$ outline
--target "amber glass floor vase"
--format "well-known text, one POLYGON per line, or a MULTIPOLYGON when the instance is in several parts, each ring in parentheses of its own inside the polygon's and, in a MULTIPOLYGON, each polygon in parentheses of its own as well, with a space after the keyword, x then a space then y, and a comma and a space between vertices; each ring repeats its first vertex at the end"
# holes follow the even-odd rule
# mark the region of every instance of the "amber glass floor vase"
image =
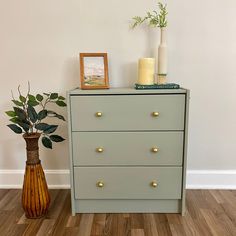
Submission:
POLYGON ((22 195, 22 204, 25 214, 27 218, 40 218, 44 216, 47 212, 49 207, 50 201, 50 197, 45 176, 39 157, 38 145, 38 141, 40 137, 40 134, 36 133, 29 135, 23 135, 26 142, 27 158, 24 179, 22 195))

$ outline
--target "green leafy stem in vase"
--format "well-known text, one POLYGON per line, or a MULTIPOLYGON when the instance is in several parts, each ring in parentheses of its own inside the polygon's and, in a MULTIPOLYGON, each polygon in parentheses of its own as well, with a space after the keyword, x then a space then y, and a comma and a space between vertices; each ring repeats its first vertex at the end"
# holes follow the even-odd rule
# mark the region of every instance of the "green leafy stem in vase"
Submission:
POLYGON ((52 142, 61 142, 65 140, 64 138, 58 135, 53 134, 57 129, 59 125, 48 124, 42 121, 47 117, 52 118, 57 118, 61 120, 65 121, 65 118, 61 115, 51 110, 48 110, 47 107, 50 104, 55 104, 61 107, 65 107, 66 105, 64 96, 59 96, 58 93, 46 93, 34 95, 30 94, 30 84, 28 84, 28 92, 26 96, 21 95, 20 86, 18 86, 19 97, 17 100, 12 93, 13 110, 7 111, 6 110, 6 114, 10 117, 11 124, 7 125, 11 130, 18 134, 24 134, 28 136, 33 135, 36 133, 42 134, 42 144, 47 148, 52 149, 52 142), (38 112, 36 111, 35 107, 39 107, 38 112))
POLYGON ((136 16, 132 18, 133 22, 131 26, 131 28, 134 28, 143 23, 147 21, 149 26, 154 27, 158 27, 162 28, 166 27, 168 22, 167 21, 166 17, 168 13, 167 11, 167 7, 166 3, 165 5, 160 2, 158 2, 158 7, 160 11, 159 13, 155 10, 151 12, 147 12, 146 16, 144 17, 136 16))

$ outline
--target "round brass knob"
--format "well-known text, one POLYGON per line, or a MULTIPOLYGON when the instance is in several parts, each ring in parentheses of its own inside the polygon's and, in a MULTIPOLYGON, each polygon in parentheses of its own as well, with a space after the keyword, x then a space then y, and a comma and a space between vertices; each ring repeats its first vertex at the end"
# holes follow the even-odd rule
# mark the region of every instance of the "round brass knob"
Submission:
POLYGON ((99 148, 96 148, 96 151, 100 153, 101 153, 105 150, 101 147, 97 147, 99 148))
POLYGON ((97 184, 97 187, 101 188, 104 187, 104 183, 102 181, 98 181, 100 182, 97 182, 96 186, 97 184))
POLYGON ((159 116, 159 112, 154 112, 152 113, 153 117, 158 117, 159 116))
POLYGON ((95 116, 96 114, 96 117, 101 117, 102 116, 102 112, 96 112, 95 116))
POLYGON ((160 150, 156 147, 154 147, 151 149, 153 153, 156 153, 160 150))
POLYGON ((154 188, 156 188, 158 185, 159 184, 155 181, 153 181, 149 184, 154 188))

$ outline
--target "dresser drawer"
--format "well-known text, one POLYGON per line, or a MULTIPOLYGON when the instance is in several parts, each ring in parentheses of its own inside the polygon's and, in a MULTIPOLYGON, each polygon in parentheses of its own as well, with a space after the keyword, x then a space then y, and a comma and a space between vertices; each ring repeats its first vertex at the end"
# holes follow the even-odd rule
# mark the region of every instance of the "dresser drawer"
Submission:
POLYGON ((183 131, 167 132, 160 131, 156 132, 72 132, 73 148, 73 161, 75 166, 98 165, 178 165, 178 166, 182 165, 183 151, 183 131))
POLYGON ((181 199, 182 179, 182 167, 75 167, 74 170, 75 196, 76 199, 181 199), (157 183, 156 187, 151 186, 153 182, 157 183))
POLYGON ((114 95, 90 96, 71 96, 71 110, 73 111, 72 115, 72 131, 110 131, 155 130, 184 130, 184 119, 185 95, 181 94, 175 95, 166 95, 126 95, 118 96, 114 95))

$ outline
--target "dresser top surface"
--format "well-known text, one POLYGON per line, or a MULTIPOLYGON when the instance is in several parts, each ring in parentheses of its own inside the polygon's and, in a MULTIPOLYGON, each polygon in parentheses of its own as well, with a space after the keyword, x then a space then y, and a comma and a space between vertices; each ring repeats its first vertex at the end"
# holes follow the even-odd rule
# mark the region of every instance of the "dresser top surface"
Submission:
POLYGON ((125 87, 127 88, 115 88, 96 90, 82 90, 78 88, 69 91, 70 96, 71 95, 106 95, 125 94, 129 95, 132 94, 184 94, 188 91, 187 90, 182 88, 178 89, 155 89, 141 90, 137 90, 133 88, 129 87, 125 87))

